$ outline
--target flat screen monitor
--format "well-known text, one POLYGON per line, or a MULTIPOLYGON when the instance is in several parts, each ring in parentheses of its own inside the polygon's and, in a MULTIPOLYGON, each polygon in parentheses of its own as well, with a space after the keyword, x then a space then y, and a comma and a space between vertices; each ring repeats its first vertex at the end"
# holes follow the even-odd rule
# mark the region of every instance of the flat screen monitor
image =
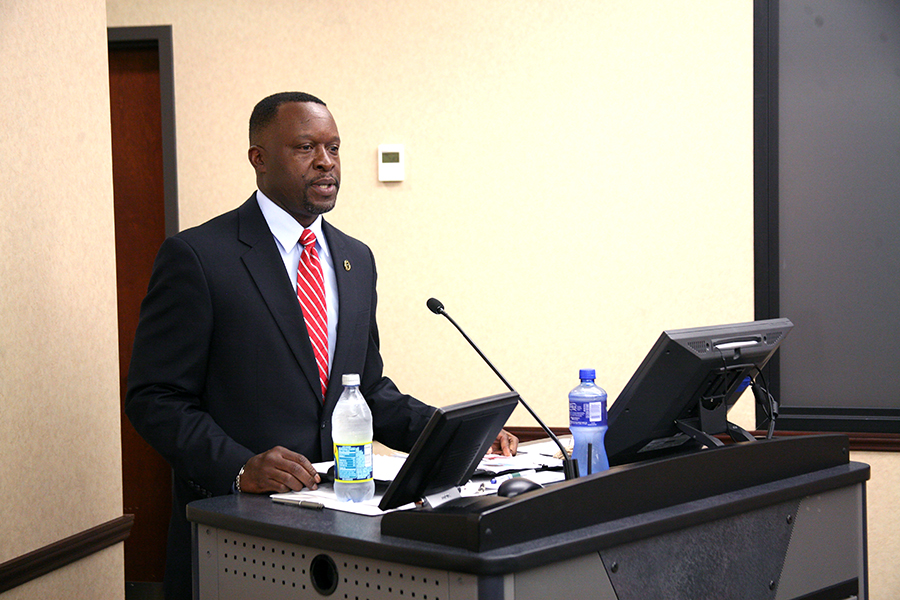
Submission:
POLYGON ((609 410, 605 444, 611 465, 635 462, 719 443, 710 436, 738 431, 749 434, 726 421, 726 414, 743 392, 749 381, 754 381, 793 327, 791 320, 780 318, 753 322, 664 331, 609 410))
POLYGON ((452 487, 464 485, 472 476, 481 460, 488 451, 519 401, 518 393, 510 392, 456 404, 436 409, 395 478, 389 486, 379 504, 380 509, 387 510, 420 500, 426 496, 442 492, 452 487))

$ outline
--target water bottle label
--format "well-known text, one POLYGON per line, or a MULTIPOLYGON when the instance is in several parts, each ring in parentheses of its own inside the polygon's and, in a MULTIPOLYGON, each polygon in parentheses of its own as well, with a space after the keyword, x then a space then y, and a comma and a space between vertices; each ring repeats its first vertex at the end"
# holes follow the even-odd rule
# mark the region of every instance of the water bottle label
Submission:
POLYGON ((570 401, 569 409, 570 421, 570 426, 580 426, 593 427, 605 425, 607 421, 607 416, 605 402, 600 401, 584 402, 574 402, 570 401))
POLYGON ((335 466, 335 481, 343 483, 365 482, 373 479, 373 467, 372 442, 364 444, 349 445, 334 444, 335 466))

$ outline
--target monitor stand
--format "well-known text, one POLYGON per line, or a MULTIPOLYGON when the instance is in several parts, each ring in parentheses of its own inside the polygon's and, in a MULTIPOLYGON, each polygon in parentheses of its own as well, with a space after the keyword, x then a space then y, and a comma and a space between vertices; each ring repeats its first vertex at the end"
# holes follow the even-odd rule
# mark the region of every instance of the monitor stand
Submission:
POLYGON ((699 408, 699 417, 674 421, 679 430, 703 445, 710 448, 724 446, 723 442, 714 436, 720 434, 727 433, 734 442, 757 441, 754 436, 739 426, 726 420, 727 407, 724 401, 724 397, 702 398, 699 408))

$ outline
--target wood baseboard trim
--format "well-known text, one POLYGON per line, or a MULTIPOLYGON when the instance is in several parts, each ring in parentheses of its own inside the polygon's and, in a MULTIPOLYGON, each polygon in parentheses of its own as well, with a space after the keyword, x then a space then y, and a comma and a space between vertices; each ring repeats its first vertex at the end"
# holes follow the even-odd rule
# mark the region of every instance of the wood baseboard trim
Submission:
MULTIPOLYGON (((900 434, 884 433, 846 432, 837 432, 848 436, 849 440, 849 449, 852 451, 871 451, 894 452, 900 451, 900 434)), ((774 437, 782 437, 834 433, 834 432, 776 431, 774 437)), ((758 436, 766 436, 766 431, 756 431, 751 433, 758 436)))
MULTIPOLYGON (((505 430, 518 438, 522 442, 526 442, 548 438, 543 429, 537 426, 506 426, 505 430)), ((558 436, 569 435, 570 431, 565 427, 550 427, 551 431, 558 436)))
POLYGON ((128 536, 134 521, 134 515, 124 515, 119 517, 0 564, 0 593, 16 587, 125 540, 128 536))
MULTIPOLYGON (((851 451, 873 451, 896 452, 900 451, 900 434, 851 433, 845 433, 849 438, 851 451)), ((518 437, 521 443, 547 437, 540 427, 523 427, 512 426, 504 428, 509 432, 518 437)), ((781 437, 816 434, 816 432, 776 431, 775 436, 781 437)), ((569 434, 568 429, 563 427, 551 427, 552 431, 558 436, 569 434)), ((750 433, 759 437, 766 436, 766 431, 754 431, 750 433)))

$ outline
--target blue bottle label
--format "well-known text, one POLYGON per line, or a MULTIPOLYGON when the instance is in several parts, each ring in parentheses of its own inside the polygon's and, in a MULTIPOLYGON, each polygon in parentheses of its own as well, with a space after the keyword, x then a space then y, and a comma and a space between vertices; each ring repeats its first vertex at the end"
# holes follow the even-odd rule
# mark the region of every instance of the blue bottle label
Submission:
POLYGON ((372 442, 366 444, 350 445, 334 444, 335 466, 335 481, 342 483, 353 483, 369 481, 373 479, 372 442))
POLYGON ((606 403, 600 400, 579 402, 570 400, 569 406, 570 426, 587 427, 597 427, 606 425, 607 419, 606 403))

